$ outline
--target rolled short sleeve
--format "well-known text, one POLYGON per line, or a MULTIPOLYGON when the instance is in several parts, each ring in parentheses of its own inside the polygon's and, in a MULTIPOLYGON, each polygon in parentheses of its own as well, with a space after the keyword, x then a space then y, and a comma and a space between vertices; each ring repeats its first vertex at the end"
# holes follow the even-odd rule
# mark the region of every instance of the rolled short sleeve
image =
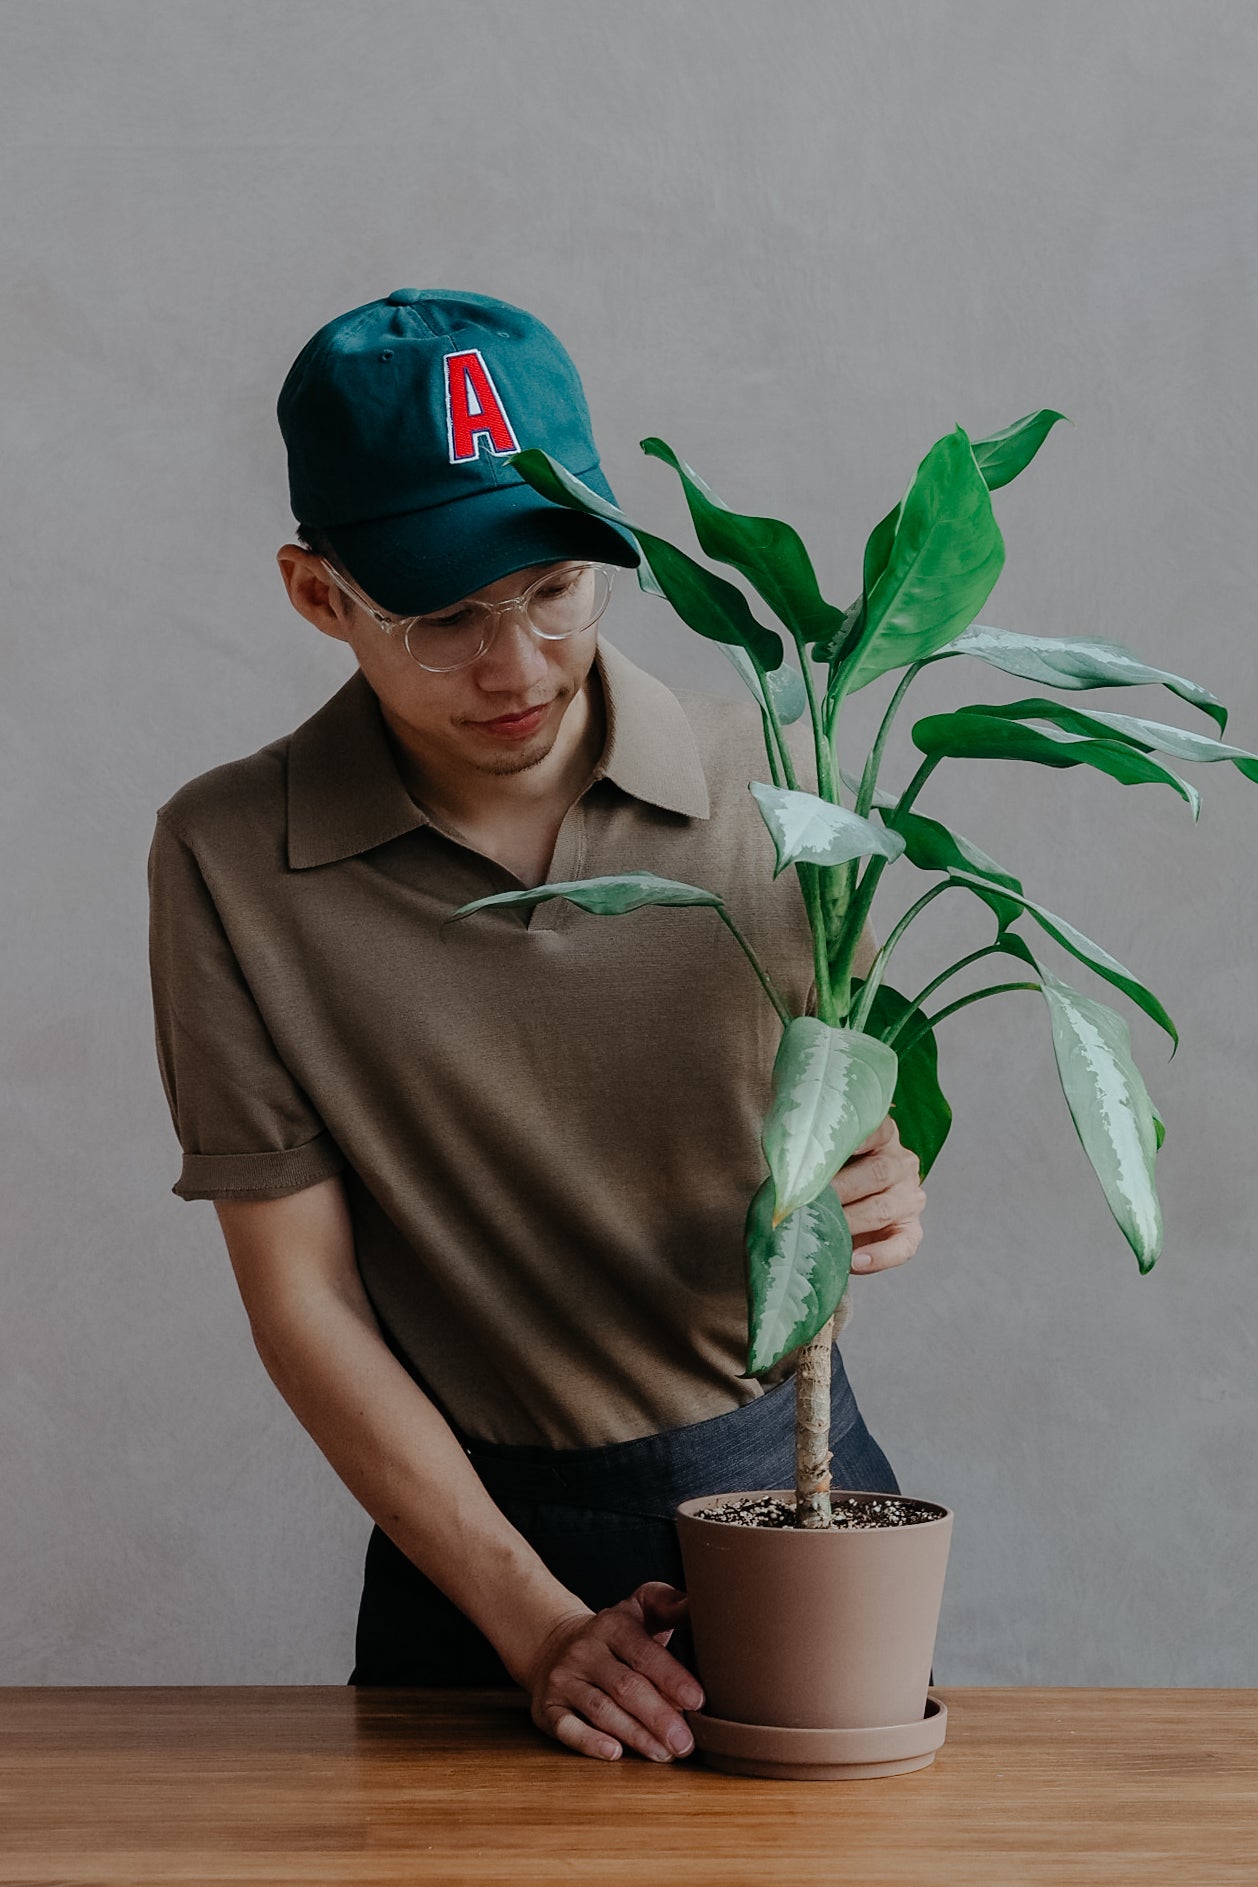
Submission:
POLYGON ((213 897, 193 850, 159 813, 148 859, 150 967, 159 1071, 184 1162, 172 1192, 184 1199, 280 1197, 343 1171, 346 1161, 306 1094, 280 1059, 234 954, 213 897))

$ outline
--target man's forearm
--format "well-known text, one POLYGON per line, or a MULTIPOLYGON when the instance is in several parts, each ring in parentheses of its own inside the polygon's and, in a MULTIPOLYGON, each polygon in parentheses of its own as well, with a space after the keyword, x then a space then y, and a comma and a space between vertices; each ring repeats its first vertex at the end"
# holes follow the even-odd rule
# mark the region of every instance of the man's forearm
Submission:
POLYGON ((490 1639, 512 1675, 523 1685, 544 1638, 560 1619, 589 1610, 551 1574, 537 1553, 492 1502, 445 1419, 389 1350, 369 1314, 329 1292, 286 1306, 283 1320, 253 1334, 264 1365, 286 1402, 357 1500, 397 1545, 490 1639))

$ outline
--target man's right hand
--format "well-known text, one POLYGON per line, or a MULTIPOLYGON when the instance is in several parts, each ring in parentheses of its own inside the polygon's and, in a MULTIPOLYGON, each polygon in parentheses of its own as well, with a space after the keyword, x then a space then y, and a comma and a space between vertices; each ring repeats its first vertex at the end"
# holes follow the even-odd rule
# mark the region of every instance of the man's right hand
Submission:
POLYGON ((528 1675, 532 1720, 541 1730, 581 1753, 608 1761, 618 1759, 626 1746, 655 1761, 668 1761, 693 1749, 693 1737, 678 1708, 699 1708, 704 1697, 695 1677, 664 1648, 676 1627, 686 1616, 689 1602, 686 1593, 660 1580, 642 1583, 629 1598, 596 1613, 586 1611, 560 1619, 547 1635, 528 1675))

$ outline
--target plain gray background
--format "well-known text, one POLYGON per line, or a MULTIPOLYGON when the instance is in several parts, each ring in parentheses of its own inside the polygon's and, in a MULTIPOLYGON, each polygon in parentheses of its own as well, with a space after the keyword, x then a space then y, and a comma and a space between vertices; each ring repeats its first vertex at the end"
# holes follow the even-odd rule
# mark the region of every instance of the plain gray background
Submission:
MULTIPOLYGON (((1 701, 5 779, 3 1513, 0 1517, 0 1680, 13 1683, 343 1682, 369 1522, 280 1400, 256 1357, 212 1207, 171 1196, 179 1159, 156 1068, 147 976, 145 860, 155 809, 184 779, 291 730, 343 682, 351 658, 291 612, 272 559, 291 529, 274 400, 293 355, 324 320, 403 284, 473 289, 524 304, 556 328, 582 370, 608 475, 629 512, 690 544, 673 476, 636 447, 659 431, 737 507, 788 517, 803 532, 833 601, 856 594, 864 539, 935 439, 959 422, 977 437, 1045 404, 1070 416, 997 503, 1009 561, 982 619, 1036 634, 1097 633, 1207 684, 1234 710, 1228 739, 1258 747, 1254 586, 1257 14, 1249 4, 880 0, 857 4, 558 0, 9 4, 3 10, 3 501, 8 671, 1 701)), ((919 806, 956 825, 1151 984, 1181 1026, 1180 1054, 1123 998, 1034 932, 1059 974, 1120 1010, 1169 1133, 1158 1164, 1166 1249, 1143 1280, 1081 1151, 1058 1085, 1041 998, 1004 995, 941 1026, 942 1074, 957 1120, 929 1184, 925 1242, 910 1266, 861 1281, 845 1354, 866 1415, 908 1490, 948 1501, 958 1514, 936 1665, 941 1683, 1255 1684, 1254 997, 1255 789, 1228 765, 1183 769, 1206 797, 1199 826, 1167 788, 1128 789, 1089 771, 948 762, 919 806)), ((611 639, 672 683, 737 693, 731 669, 629 581, 605 623, 611 639)), ((970 661, 923 674, 897 723, 885 782, 908 779, 911 720, 944 705, 1038 692, 970 661)), ((965 899, 940 899, 897 956, 893 981, 909 990, 988 935, 988 919, 965 899)), ((1060 697, 1214 730, 1162 689, 1060 697)), ((863 756, 892 681, 856 699, 846 749, 863 756)), ((924 882, 903 865, 874 907, 881 935, 924 882)))

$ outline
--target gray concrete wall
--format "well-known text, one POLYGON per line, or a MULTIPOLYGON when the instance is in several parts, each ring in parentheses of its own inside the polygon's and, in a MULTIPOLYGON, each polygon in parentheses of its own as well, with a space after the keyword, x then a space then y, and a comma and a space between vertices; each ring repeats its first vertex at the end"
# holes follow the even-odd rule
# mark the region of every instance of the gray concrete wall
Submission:
MULTIPOLYGON (((795 521, 836 601, 856 592, 863 540, 933 440, 959 421, 976 436, 1046 403, 1071 416, 998 505, 1009 561, 984 619, 1034 633, 1097 632, 1202 680, 1233 706, 1232 739, 1258 747, 1254 585, 1257 14, 1216 0, 793 4, 584 0, 8 3, 1 22, 4 594, 4 1264, 0 1681, 23 1683, 337 1682, 347 1677, 366 1519, 278 1398, 255 1356, 213 1210, 171 1196, 178 1158, 154 1062, 146 964, 144 863, 155 807, 186 778, 294 727, 345 679, 346 655, 290 612, 272 561, 290 526, 274 399, 293 354, 324 319, 404 283, 473 288, 525 304, 557 328, 583 370, 609 475, 632 512, 683 532, 673 478, 635 443, 660 430, 735 504, 795 521)), ((1142 1280, 1082 1154, 1059 1090, 1039 997, 1002 997, 942 1027, 944 1075, 957 1123, 930 1182, 924 1245, 908 1267, 858 1283, 847 1359, 867 1416, 910 1490, 947 1499, 959 1516, 936 1669, 948 1683, 1256 1684, 1254 1616, 1255 790, 1230 768, 1187 769, 1206 796, 1199 827, 1165 789, 1127 790, 1094 774, 951 762, 924 799, 1153 984, 1182 1028, 1179 1056, 1122 997, 1137 1055, 1170 1129, 1160 1164, 1166 1251, 1142 1280)), ((720 654, 623 587, 607 631, 672 683, 738 689, 720 654)), ((908 940, 894 980, 907 988, 988 934, 965 900, 942 900, 908 940)), ((916 711, 1029 691, 973 663, 948 662, 915 684, 916 711)), ((1210 729, 1164 692, 1143 691, 1090 701, 1210 729)), ((889 687, 854 703, 850 744, 863 751, 889 687)), ((907 778, 909 713, 901 717, 887 778, 907 778)), ((883 934, 910 894, 890 886, 875 910, 883 934)), ((1104 999, 1107 987, 1054 951, 1057 970, 1104 999)))

